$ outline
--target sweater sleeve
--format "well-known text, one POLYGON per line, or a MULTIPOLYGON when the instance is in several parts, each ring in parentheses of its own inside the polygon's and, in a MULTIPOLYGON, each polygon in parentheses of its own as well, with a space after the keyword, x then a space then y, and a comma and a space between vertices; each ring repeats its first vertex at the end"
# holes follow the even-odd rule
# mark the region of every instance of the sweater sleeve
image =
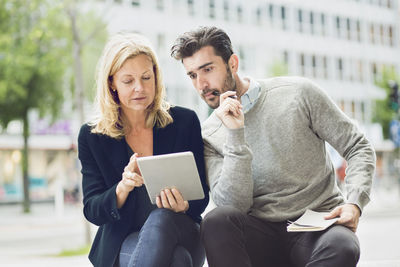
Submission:
POLYGON ((239 129, 228 130, 224 145, 222 154, 209 142, 205 141, 205 157, 208 180, 211 192, 212 199, 217 206, 221 206, 226 205, 233 206, 245 212, 249 210, 253 203, 253 185, 252 170, 251 166, 252 162, 252 153, 248 145, 245 141, 244 127, 239 129))
POLYGON ((363 133, 359 130, 355 123, 350 120, 319 87, 306 79, 301 89, 302 96, 300 101, 304 104, 304 108, 308 114, 311 128, 318 137, 326 141, 340 153, 345 159, 348 165, 346 171, 345 185, 346 189, 346 202, 357 205, 362 212, 365 205, 369 202, 372 180, 374 174, 376 161, 374 149, 363 133))

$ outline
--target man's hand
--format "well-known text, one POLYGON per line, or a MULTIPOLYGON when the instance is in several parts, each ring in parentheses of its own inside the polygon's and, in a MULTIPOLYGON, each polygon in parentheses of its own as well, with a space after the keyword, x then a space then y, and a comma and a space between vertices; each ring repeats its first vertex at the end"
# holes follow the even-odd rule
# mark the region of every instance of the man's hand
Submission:
POLYGON ((360 215, 360 209, 354 204, 345 204, 340 206, 339 206, 334 209, 326 216, 325 215, 325 219, 330 219, 334 218, 339 217, 339 219, 336 223, 336 224, 340 224, 345 226, 352 230, 354 232, 356 232, 358 225, 360 215))
POLYGON ((160 196, 157 196, 156 201, 157 207, 160 208, 164 208, 169 209, 175 212, 183 212, 187 211, 189 207, 189 203, 183 199, 182 195, 181 194, 177 189, 173 188, 171 189, 165 189, 160 192, 160 196))
POLYGON ((236 99, 230 97, 237 95, 235 91, 228 91, 220 95, 220 104, 216 111, 217 116, 223 123, 228 129, 236 129, 240 128, 244 126, 244 116, 241 103, 236 99))

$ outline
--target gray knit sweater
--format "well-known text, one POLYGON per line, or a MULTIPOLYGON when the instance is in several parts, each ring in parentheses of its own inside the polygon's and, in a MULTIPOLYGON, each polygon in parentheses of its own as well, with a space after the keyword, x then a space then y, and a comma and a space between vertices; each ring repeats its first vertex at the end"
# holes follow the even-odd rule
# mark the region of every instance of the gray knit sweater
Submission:
POLYGON ((258 80, 261 87, 261 93, 256 105, 245 114, 245 128, 233 130, 227 129, 214 113, 203 123, 203 137, 205 144, 205 156, 208 180, 214 202, 217 206, 230 205, 259 218, 270 221, 283 221, 301 215, 307 209, 327 211, 345 202, 356 204, 361 210, 369 201, 371 183, 375 168, 375 153, 370 143, 351 120, 340 110, 324 92, 308 79, 297 77, 279 77, 265 80, 258 80), (325 146, 325 141, 334 147, 346 160, 348 164, 346 172, 346 197, 341 193, 335 182, 335 172, 325 146))

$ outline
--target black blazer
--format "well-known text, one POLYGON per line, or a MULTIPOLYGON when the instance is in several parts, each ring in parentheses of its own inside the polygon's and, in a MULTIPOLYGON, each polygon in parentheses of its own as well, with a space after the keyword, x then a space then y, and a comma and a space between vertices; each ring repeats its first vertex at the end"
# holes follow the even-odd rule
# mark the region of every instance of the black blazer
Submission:
MULTIPOLYGON (((83 179, 82 181, 83 191, 84 214, 87 220, 96 225, 100 226, 93 242, 89 256, 90 261, 96 266, 102 266, 109 267, 113 265, 118 256, 121 245, 126 236, 132 232, 141 230, 134 229, 132 223, 133 219, 132 212, 138 204, 134 197, 135 189, 130 193, 126 202, 121 209, 117 208, 115 189, 121 179, 123 170, 129 161, 125 138, 118 140, 104 135, 90 133, 91 127, 86 124, 81 127, 78 139, 79 158, 81 162, 83 179)), ((153 128, 153 154, 156 155, 175 152, 193 151, 203 187, 205 198, 201 200, 189 201, 189 208, 186 214, 199 224, 201 220, 201 214, 205 209, 209 201, 208 188, 206 182, 203 149, 200 124, 196 114, 191 110, 180 107, 171 107, 170 113, 174 121, 164 128, 153 128)))

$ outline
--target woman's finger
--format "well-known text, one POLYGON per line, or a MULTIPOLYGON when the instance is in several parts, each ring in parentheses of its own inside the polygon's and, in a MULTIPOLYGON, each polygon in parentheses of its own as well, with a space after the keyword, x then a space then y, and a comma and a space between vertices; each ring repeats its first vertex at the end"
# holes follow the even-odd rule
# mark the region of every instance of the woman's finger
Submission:
POLYGON ((177 202, 173 194, 172 194, 170 189, 165 189, 164 191, 167 197, 167 199, 171 208, 175 210, 177 207, 177 202))
POLYGON ((160 196, 157 196, 156 199, 156 204, 158 208, 163 208, 161 201, 160 196))
POLYGON ((165 208, 171 209, 171 206, 170 206, 168 201, 166 195, 163 190, 160 193, 162 206, 165 208))

